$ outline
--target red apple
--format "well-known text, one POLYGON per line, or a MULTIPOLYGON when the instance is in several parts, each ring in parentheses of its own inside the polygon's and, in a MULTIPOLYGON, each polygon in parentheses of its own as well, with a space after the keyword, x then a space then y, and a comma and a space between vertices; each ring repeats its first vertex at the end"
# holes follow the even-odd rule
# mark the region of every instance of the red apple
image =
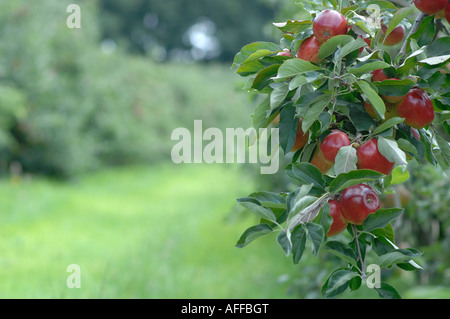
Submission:
POLYGON ((376 192, 370 187, 364 184, 360 184, 352 186, 345 189, 342 194, 339 200, 339 204, 341 209, 342 215, 349 223, 357 225, 362 225, 365 220, 371 213, 375 213, 380 207, 380 201, 378 196, 376 192))
POLYGON ((374 119, 377 119, 377 115, 375 109, 374 110, 373 105, 364 101, 364 108, 367 113, 374 119))
POLYGON ((283 49, 283 51, 276 54, 279 56, 293 57, 292 56, 292 54, 289 49, 283 49))
POLYGON ((323 158, 323 154, 321 152, 320 147, 318 147, 310 163, 315 166, 324 174, 330 170, 333 165, 334 164, 327 161, 323 158))
POLYGON ((379 152, 378 148, 377 139, 371 139, 357 149, 357 159, 358 157, 357 167, 360 169, 368 169, 376 171, 381 173, 385 175, 389 175, 392 171, 395 164, 387 159, 379 152))
POLYGON ((333 130, 320 144, 315 153, 311 161, 311 164, 315 165, 322 173, 326 173, 335 163, 335 158, 338 152, 341 147, 352 145, 348 137, 344 132, 337 130, 333 130))
POLYGON ((300 119, 297 128, 296 137, 294 145, 292 149, 291 148, 291 152, 295 152, 301 149, 307 144, 309 137, 309 132, 308 130, 305 134, 302 129, 302 125, 303 119, 300 119))
POLYGON ((450 2, 449 2, 446 7, 445 10, 445 17, 448 23, 450 23, 450 2))
POLYGON ((433 15, 444 9, 448 2, 448 0, 414 0, 414 3, 418 10, 419 10, 424 13, 429 15, 433 15))
POLYGON ((418 140, 420 141, 421 139, 420 134, 418 130, 414 128, 411 128, 411 132, 414 137, 418 140))
POLYGON ((303 42, 299 48, 297 53, 297 57, 303 60, 315 63, 319 63, 319 56, 318 58, 319 51, 321 44, 316 38, 315 36, 312 36, 307 39, 303 41, 303 42))
POLYGON ((347 221, 343 218, 340 206, 337 200, 330 200, 328 203, 330 208, 329 213, 333 220, 329 230, 327 233, 327 237, 329 237, 337 235, 344 231, 347 227, 348 225, 348 221, 347 221))
POLYGON ((313 32, 318 41, 322 43, 326 41, 332 37, 339 35, 347 34, 348 27, 347 25, 347 21, 341 13, 337 11, 328 9, 319 13, 316 17, 313 22, 313 32))
MULTIPOLYGON (((405 36, 405 29, 403 26, 399 26, 395 28, 394 28, 390 34, 384 39, 384 45, 389 46, 393 46, 398 44, 402 42, 405 36)), ((383 36, 385 35, 387 30, 387 26, 383 24, 382 23, 382 28, 381 28, 383 36)))
POLYGON ((432 123, 435 117, 433 104, 431 100, 425 91, 419 88, 413 88, 405 97, 401 103, 397 106, 396 111, 399 116, 406 119, 404 123, 414 128, 419 129, 423 128, 432 123))
POLYGON ((383 69, 379 69, 371 72, 373 76, 372 77, 372 81, 378 81, 380 82, 388 79, 388 76, 384 73, 383 69))
POLYGON ((333 164, 334 164, 336 155, 341 147, 351 145, 350 140, 346 133, 338 130, 333 130, 322 142, 320 146, 321 151, 325 160, 333 164))
MULTIPOLYGON (((367 43, 367 47, 371 48, 370 47, 371 43, 371 39, 369 38, 363 38, 362 36, 358 36, 361 38, 367 43)), ((364 49, 364 47, 363 47, 359 49, 359 53, 363 53, 362 52, 364 49)))

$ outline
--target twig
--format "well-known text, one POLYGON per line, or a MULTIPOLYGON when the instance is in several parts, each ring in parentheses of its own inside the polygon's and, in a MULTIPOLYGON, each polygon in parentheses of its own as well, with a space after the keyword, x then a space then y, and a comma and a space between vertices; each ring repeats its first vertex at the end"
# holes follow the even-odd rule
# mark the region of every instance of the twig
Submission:
POLYGON ((361 275, 364 280, 366 277, 365 270, 365 266, 364 261, 362 257, 359 241, 357 233, 356 225, 352 224, 352 227, 355 239, 357 249, 358 257, 361 263, 361 275))
MULTIPOLYGON (((405 39, 403 43, 400 52, 399 50, 399 55, 402 56, 406 56, 406 47, 409 39, 418 29, 420 25, 423 20, 427 15, 421 12, 416 18, 414 23, 408 35, 405 39)), ((404 59, 402 57, 401 61, 402 63, 404 59)), ((399 65, 401 64, 400 62, 399 65)))

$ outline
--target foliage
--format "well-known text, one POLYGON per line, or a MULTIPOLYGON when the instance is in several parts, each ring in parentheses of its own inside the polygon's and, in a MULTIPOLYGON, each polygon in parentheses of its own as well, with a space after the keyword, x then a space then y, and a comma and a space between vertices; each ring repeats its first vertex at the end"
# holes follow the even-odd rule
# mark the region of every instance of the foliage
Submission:
MULTIPOLYGON (((324 249, 345 261, 347 267, 335 269, 323 284, 322 292, 324 297, 334 297, 349 288, 353 291, 358 290, 368 277, 366 261, 370 259, 381 268, 397 267, 409 271, 423 268, 415 261, 423 254, 418 249, 397 247, 395 233, 392 225, 405 211, 399 208, 384 208, 369 216, 361 226, 349 225, 350 240, 329 239, 326 235, 331 223, 328 213, 328 200, 340 197, 340 193, 349 186, 362 183, 370 185, 381 195, 392 185, 404 182, 407 158, 440 166, 444 171, 449 169, 449 89, 448 64, 450 57, 448 50, 450 38, 441 33, 443 22, 434 17, 419 14, 411 7, 399 8, 389 1, 310 1, 297 3, 300 19, 273 24, 282 32, 280 43, 259 41, 248 44, 235 56, 233 67, 239 75, 248 79, 244 89, 262 96, 262 101, 253 114, 254 128, 273 127, 273 120, 279 115, 280 146, 287 155, 294 143, 298 125, 305 132, 309 131, 309 143, 293 155, 284 172, 296 183, 296 189, 277 193, 259 191, 237 201, 260 219, 260 223, 247 229, 238 241, 236 246, 243 247, 267 233, 278 232, 277 241, 287 256, 291 256, 294 263, 299 263, 309 242, 315 256, 324 249), (286 49, 295 54, 304 40, 313 35, 312 24, 317 14, 327 8, 342 11, 351 27, 347 34, 333 37, 321 45, 318 55, 320 63, 315 63, 278 54, 286 49), (436 117, 432 124, 420 129, 420 140, 414 137, 404 119, 397 116, 387 116, 390 106, 386 101, 387 97, 405 96, 414 86, 423 89, 431 97, 436 117), (325 174, 309 163, 320 142, 334 129, 339 129, 350 137, 352 145, 341 149, 332 168, 325 174), (381 154, 397 167, 388 175, 369 170, 357 169, 357 156, 352 155, 355 149, 371 138, 377 138, 381 154), (408 26, 409 32, 402 44, 390 49, 383 44, 385 37, 399 25, 408 26), (371 71, 383 69, 388 78, 400 79, 371 82, 371 71), (372 104, 376 116, 369 116, 364 107, 364 102, 372 104), (380 20, 387 24, 386 36, 382 34, 380 20), (374 4, 381 10, 374 20, 374 4), (370 48, 364 40, 365 36, 371 39, 370 48), (412 25, 409 20, 414 14, 417 18, 412 25)), ((400 298, 399 293, 386 281, 375 289, 381 298, 400 298)))
POLYGON ((99 14, 94 1, 79 1, 81 12, 81 29, 70 29, 66 27, 67 7, 71 2, 46 0, 35 2, 21 1, 1 1, 0 6, 0 34, 5 45, 0 46, 0 111, 1 119, 0 134, 1 172, 8 171, 12 163, 26 172, 72 177, 81 172, 91 171, 105 165, 114 165, 132 163, 149 163, 169 158, 172 145, 170 138, 171 131, 177 127, 191 127, 194 119, 203 119, 205 126, 224 128, 236 123, 236 119, 246 126, 246 119, 240 116, 247 99, 238 93, 234 94, 233 78, 227 67, 212 64, 208 69, 193 65, 156 64, 142 57, 131 57, 118 50, 112 54, 104 54, 100 48, 100 38, 97 26, 99 14))

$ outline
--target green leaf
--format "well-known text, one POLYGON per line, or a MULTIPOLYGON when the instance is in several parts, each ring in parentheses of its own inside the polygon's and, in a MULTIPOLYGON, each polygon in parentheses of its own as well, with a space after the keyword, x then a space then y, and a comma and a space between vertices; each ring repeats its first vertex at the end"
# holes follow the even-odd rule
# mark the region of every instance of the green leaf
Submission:
POLYGON ((371 231, 377 229, 386 227, 391 221, 399 217, 404 211, 404 209, 394 208, 389 209, 380 209, 374 213, 369 215, 362 225, 362 229, 365 231, 371 231))
POLYGON ((359 275, 358 273, 348 270, 338 270, 331 275, 328 280, 324 295, 328 297, 334 296, 344 291, 348 286, 349 281, 359 275))
POLYGON ((441 135, 437 134, 435 136, 437 144, 442 152, 443 156, 446 160, 450 162, 450 143, 444 139, 441 135))
POLYGON ((276 221, 276 217, 274 213, 269 209, 265 208, 260 205, 259 205, 254 202, 255 200, 251 201, 247 198, 242 198, 237 200, 240 205, 252 212, 259 217, 273 222, 276 221))
POLYGON ((444 37, 438 38, 427 48, 427 53, 428 57, 434 57, 439 56, 446 55, 450 54, 450 37, 446 36, 448 37, 444 37))
MULTIPOLYGON (((339 35, 329 39, 320 46, 319 53, 319 59, 321 60, 333 54, 339 48, 337 47, 342 47, 355 40, 354 39, 354 38, 348 35, 339 35)), ((363 44, 367 45, 366 43, 363 44)))
POLYGON ((387 29, 385 39, 403 20, 413 12, 414 8, 414 6, 410 7, 406 7, 402 8, 395 12, 387 29))
POLYGON ((273 53, 273 51, 265 49, 261 49, 249 55, 242 63, 243 64, 249 63, 259 59, 265 56, 269 55, 273 53))
POLYGON ((262 42, 255 42, 248 44, 243 47, 242 48, 239 53, 236 54, 233 63, 233 67, 237 66, 241 66, 251 55, 260 50, 267 50, 273 52, 279 51, 283 49, 278 45, 274 43, 270 42, 266 42, 260 41, 262 42))
POLYGON ((349 146, 345 146, 340 148, 336 156, 335 161, 335 171, 336 175, 339 175, 343 173, 347 173, 354 170, 357 170, 357 161, 358 161, 356 153, 356 149, 351 145, 349 146))
POLYGON ((380 285, 380 288, 374 288, 378 293, 381 298, 388 299, 402 299, 400 295, 397 290, 393 287, 386 283, 382 282, 380 285))
POLYGON ((307 231, 307 235, 309 240, 312 242, 313 246, 313 254, 316 256, 321 245, 322 245, 324 237, 324 231, 322 226, 318 224, 314 223, 305 223, 304 225, 307 231))
POLYGON ((353 74, 357 76, 363 75, 375 70, 387 68, 391 66, 391 65, 385 62, 378 60, 368 60, 355 65, 355 66, 348 69, 348 72, 353 74))
POLYGON ((405 152, 401 150, 398 146, 397 142, 395 140, 391 140, 380 136, 378 138, 378 142, 377 144, 379 152, 390 161, 395 163, 397 165, 407 165, 406 156, 405 152))
POLYGON ((391 224, 389 224, 384 227, 385 228, 379 228, 372 231, 372 232, 376 237, 381 238, 379 237, 384 237, 390 241, 392 242, 395 241, 395 234, 393 228, 391 224))
POLYGON ((366 182, 373 181, 377 180, 384 176, 384 174, 371 170, 355 170, 357 171, 352 171, 348 173, 341 174, 331 183, 330 188, 330 193, 334 194, 339 192, 350 186, 366 182))
POLYGON ((317 66, 310 62, 300 59, 294 58, 296 59, 290 59, 285 61, 281 66, 278 71, 278 76, 274 79, 280 80, 298 76, 299 75, 310 71, 314 71, 323 70, 321 67, 317 66))
POLYGON ((306 234, 305 229, 301 226, 303 225, 298 225, 292 232, 291 236, 292 248, 293 260, 294 264, 298 264, 302 256, 305 249, 306 241, 306 234))
POLYGON ((257 200, 258 200, 261 205, 261 206, 266 207, 272 209, 286 209, 286 201, 284 197, 277 193, 264 191, 258 191, 260 192, 255 192, 248 196, 257 200))
POLYGON ((253 88, 259 91, 260 91, 267 87, 271 81, 271 78, 276 75, 281 64, 275 64, 265 68, 258 72, 256 76, 253 80, 251 88, 253 88))
POLYGON ((297 128, 299 121, 296 117, 296 108, 291 104, 287 104, 282 110, 280 114, 280 121, 278 125, 280 138, 280 145, 286 154, 290 152, 295 143, 297 128))
POLYGON ((410 177, 409 171, 408 171, 406 166, 398 166, 396 167, 395 167, 391 174, 392 175, 392 179, 390 185, 395 185, 403 183, 407 181, 410 177))
POLYGON ((403 263, 412 260, 412 259, 421 255, 421 252, 418 251, 413 249, 397 249, 395 250, 387 253, 379 257, 377 264, 382 268, 390 267, 391 266, 398 263, 403 263))
POLYGON ((290 33, 298 34, 298 33, 302 32, 311 27, 312 23, 312 21, 308 20, 287 20, 286 22, 274 23, 272 24, 283 32, 290 33))
POLYGON ((416 84, 415 82, 410 79, 405 78, 401 80, 392 80, 388 79, 380 82, 372 82, 377 87, 379 94, 388 96, 392 96, 397 97, 406 95, 416 84))
POLYGON ((292 244, 287 235, 285 231, 281 231, 277 237, 277 242, 281 247, 285 253, 287 257, 290 256, 290 255, 292 251, 292 244))
POLYGON ((289 83, 285 82, 274 84, 273 83, 274 89, 271 93, 270 98, 270 106, 272 110, 276 108, 282 104, 287 96, 289 92, 289 83))
POLYGON ((419 63, 427 64, 428 65, 432 66, 442 64, 448 62, 450 59, 450 55, 441 55, 443 56, 439 56, 427 58, 419 61, 419 63))
POLYGON ((313 124, 328 105, 330 101, 329 100, 329 96, 323 94, 322 98, 312 104, 310 108, 305 115, 302 124, 302 130, 305 132, 309 130, 313 124))
POLYGON ((270 96, 267 96, 258 106, 255 110, 252 121, 253 126, 259 134, 259 128, 264 128, 268 126, 268 113, 270 110, 270 96))
POLYGON ((308 71, 310 72, 306 72, 302 75, 300 75, 294 78, 289 84, 289 90, 293 90, 305 84, 313 82, 324 77, 324 75, 322 72, 314 71, 308 71))
POLYGON ((396 125, 404 122, 406 120, 403 118, 398 117, 395 117, 391 118, 376 128, 372 133, 372 135, 377 135, 387 130, 396 125))
POLYGON ((261 224, 248 228, 241 236, 236 245, 236 247, 241 248, 245 247, 247 245, 254 240, 264 235, 273 231, 271 227, 265 223, 261 223, 261 224))
POLYGON ((309 163, 295 163, 289 164, 286 168, 286 174, 295 181, 301 185, 305 185, 313 184, 313 187, 310 193, 314 195, 319 195, 325 192, 325 181, 323 180, 321 172, 313 165, 309 163))
POLYGON ((360 80, 356 82, 360 88, 361 89, 363 94, 367 97, 370 103, 381 117, 383 120, 385 115, 386 109, 386 107, 383 101, 376 91, 373 89, 369 83, 363 80, 360 80))
POLYGON ((357 267, 357 257, 354 252, 349 246, 342 243, 338 241, 328 241, 325 245, 326 249, 340 258, 345 260, 350 264, 356 267, 357 267))
POLYGON ((363 39, 358 37, 357 39, 350 42, 343 46, 339 53, 339 54, 336 60, 337 61, 343 58, 353 52, 367 46, 367 44, 363 39))
POLYGON ((291 217, 297 214, 312 204, 317 200, 317 197, 307 195, 303 196, 296 196, 295 201, 291 208, 291 212, 290 210, 289 215, 291 217))

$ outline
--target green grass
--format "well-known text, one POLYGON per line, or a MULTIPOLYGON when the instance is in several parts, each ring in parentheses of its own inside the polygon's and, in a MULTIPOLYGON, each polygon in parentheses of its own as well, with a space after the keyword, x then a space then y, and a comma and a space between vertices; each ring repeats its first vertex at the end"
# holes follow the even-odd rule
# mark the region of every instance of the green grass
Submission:
POLYGON ((242 249, 233 247, 241 233, 256 220, 249 218, 230 222, 229 216, 235 205, 235 198, 245 196, 256 187, 238 169, 225 166, 178 166, 167 164, 148 168, 131 168, 110 170, 83 177, 73 183, 63 183, 40 179, 23 180, 14 182, 7 180, 0 181, 0 204, 2 208, 0 219, 0 298, 286 298, 289 283, 277 284, 277 277, 283 274, 295 275, 298 270, 274 243, 274 237, 263 238, 242 249), (65 283, 69 275, 66 271, 68 264, 78 264, 81 268, 81 289, 69 289, 65 283))

